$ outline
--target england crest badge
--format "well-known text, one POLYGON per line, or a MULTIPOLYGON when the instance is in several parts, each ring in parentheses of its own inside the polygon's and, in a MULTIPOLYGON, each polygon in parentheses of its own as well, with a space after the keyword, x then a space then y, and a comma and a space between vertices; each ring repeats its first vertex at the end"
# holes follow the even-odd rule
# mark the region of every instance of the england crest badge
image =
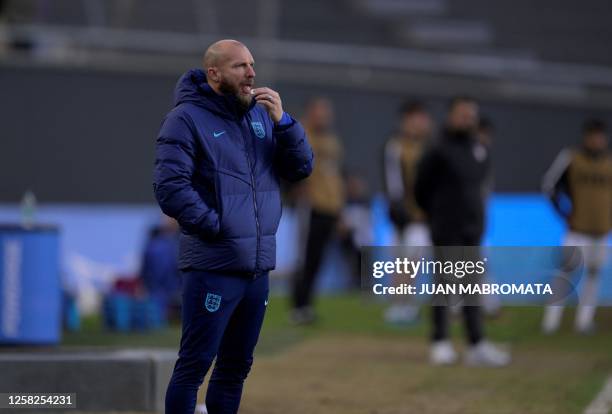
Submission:
POLYGON ((257 121, 255 122, 251 122, 251 124, 256 136, 261 139, 265 138, 266 133, 262 123, 257 121))
POLYGON ((210 313, 215 312, 219 309, 221 302, 222 297, 219 295, 211 293, 207 293, 205 301, 205 307, 210 313))

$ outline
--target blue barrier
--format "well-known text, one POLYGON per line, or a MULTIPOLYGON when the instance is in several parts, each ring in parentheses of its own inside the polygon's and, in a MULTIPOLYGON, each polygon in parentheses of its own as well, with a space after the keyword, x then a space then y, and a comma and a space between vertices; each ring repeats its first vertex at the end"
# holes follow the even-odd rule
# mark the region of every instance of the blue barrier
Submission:
POLYGON ((59 233, 57 228, 49 226, 36 226, 28 229, 15 225, 0 225, 0 344, 55 344, 61 340, 61 287, 59 271, 59 233))

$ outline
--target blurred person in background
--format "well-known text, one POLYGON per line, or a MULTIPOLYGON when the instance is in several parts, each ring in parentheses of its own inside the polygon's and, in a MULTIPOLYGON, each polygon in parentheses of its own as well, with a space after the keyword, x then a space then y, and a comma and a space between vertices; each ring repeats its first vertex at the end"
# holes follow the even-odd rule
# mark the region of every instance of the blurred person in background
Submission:
POLYGON ((179 355, 166 394, 166 414, 193 414, 198 390, 212 363, 216 360, 206 394, 206 406, 211 414, 233 414, 238 411, 244 382, 251 368, 255 348, 268 304, 269 271, 275 268, 276 250, 275 238, 281 214, 280 179, 296 181, 309 175, 312 170, 313 155, 302 126, 283 110, 280 94, 267 87, 255 87, 254 59, 246 46, 236 40, 222 40, 211 45, 204 54, 203 69, 191 69, 180 78, 175 90, 175 108, 165 117, 157 139, 154 179, 154 193, 163 212, 178 221, 181 229, 179 263, 183 278, 182 334, 179 355))
POLYGON ((494 181, 493 166, 491 162, 491 151, 493 146, 493 142, 495 130, 495 127, 492 121, 486 117, 481 117, 479 120, 477 129, 475 135, 476 141, 482 145, 487 151, 489 159, 489 167, 485 179, 485 183, 483 187, 483 193, 485 212, 485 216, 488 199, 494 191, 494 181))
POLYGON ((341 141, 333 131, 334 114, 332 104, 327 98, 317 97, 310 100, 305 107, 304 126, 315 155, 316 162, 311 176, 302 183, 302 203, 304 221, 302 225, 305 231, 302 237, 304 249, 301 268, 294 276, 292 290, 292 308, 290 318, 296 324, 308 324, 317 320, 313 307, 313 299, 318 274, 329 242, 338 232, 340 216, 345 203, 345 190, 341 170, 343 151, 341 141))
MULTIPOLYGON (((581 333, 591 333, 595 327, 593 321, 597 303, 599 274, 606 258, 607 237, 612 225, 612 159, 608 147, 608 137, 606 125, 600 120, 594 119, 586 122, 583 127, 582 145, 575 149, 563 149, 543 178, 543 190, 549 197, 555 209, 567 223, 568 231, 563 242, 564 246, 579 246, 586 272, 575 318, 575 329, 581 333)), ((563 308, 561 304, 546 306, 542 327, 544 333, 552 333, 558 329, 562 318, 563 308)), ((566 271, 561 271, 560 278, 569 282, 571 275, 566 271)))
POLYGON ((487 147, 487 148, 491 148, 493 144, 493 140, 495 131, 495 127, 492 121, 488 118, 484 116, 480 118, 476 135, 477 140, 483 145, 487 147))
MULTIPOLYGON (((405 102, 400 108, 400 116, 399 127, 396 133, 390 138, 385 146, 384 161, 384 173, 389 209, 389 216, 395 230, 395 244, 405 246, 412 246, 417 248, 409 250, 408 255, 417 259, 427 252, 417 247, 431 246, 431 238, 424 211, 417 205, 414 194, 414 187, 416 172, 416 167, 425 146, 431 138, 433 131, 433 120, 422 102, 405 102)), ((393 302, 386 311, 384 317, 386 322, 394 324, 408 324, 414 322, 418 316, 418 307, 410 301, 408 296, 397 295, 392 298, 393 302)), ((405 281, 397 279, 397 283, 405 281)))
POLYGON ((342 244, 346 256, 352 284, 352 287, 359 289, 361 286, 361 250, 362 246, 368 246, 373 244, 374 237, 372 220, 371 216, 370 195, 367 182, 363 176, 357 172, 353 171, 346 174, 345 178, 346 198, 346 203, 341 215, 340 226, 340 234, 342 237, 342 244))
POLYGON ((181 282, 178 267, 179 229, 177 221, 167 216, 163 215, 161 223, 152 229, 144 250, 141 275, 144 286, 151 299, 155 300, 166 314, 172 309, 178 308, 180 301, 181 282))
MULTIPOLYGON (((437 260, 479 260, 479 246, 483 235, 485 206, 483 193, 490 167, 488 149, 477 140, 476 135, 479 119, 479 105, 475 100, 469 97, 462 96, 453 98, 450 104, 446 124, 439 141, 427 149, 418 165, 415 186, 415 194, 417 203, 426 213, 437 260), (453 257, 453 246, 473 246, 457 257, 453 257)), ((463 314, 466 334, 469 346, 465 356, 465 363, 469 365, 500 366, 508 364, 510 360, 510 355, 485 339, 481 306, 463 305, 463 314)), ((449 338, 449 314, 448 297, 434 297, 432 311, 433 332, 430 359, 433 364, 442 365, 456 363, 457 354, 449 338)))
MULTIPOLYGON (((476 137, 477 141, 485 147, 489 153, 489 157, 491 157, 491 152, 494 142, 495 126, 489 117, 480 116, 476 137)), ((483 309, 488 316, 496 317, 500 315, 501 309, 501 301, 497 295, 484 295, 482 298, 483 309)), ((483 196, 485 208, 485 216, 484 221, 486 224, 487 209, 488 203, 494 189, 495 181, 494 176, 493 167, 491 164, 483 189, 483 196)), ((486 273, 483 279, 483 283, 490 283, 488 273, 486 273)))

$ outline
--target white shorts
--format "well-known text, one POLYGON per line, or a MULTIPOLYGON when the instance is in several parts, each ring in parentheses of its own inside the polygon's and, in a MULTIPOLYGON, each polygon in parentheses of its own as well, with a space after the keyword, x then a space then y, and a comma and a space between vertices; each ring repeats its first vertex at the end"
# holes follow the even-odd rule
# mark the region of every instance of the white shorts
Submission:
POLYGON ((575 246, 580 247, 584 259, 584 263, 587 269, 600 269, 604 264, 606 260, 607 240, 607 235, 595 237, 590 235, 570 231, 566 235, 564 242, 564 246, 575 246))
POLYGON ((412 223, 407 226, 403 232, 402 237, 402 244, 406 246, 431 246, 432 242, 431 241, 430 233, 429 229, 427 225, 423 223, 412 223))
POLYGON ((432 244, 430 233, 428 226, 423 223, 416 222, 408 225, 404 230, 401 236, 401 244, 407 249, 405 254, 414 258, 423 257, 427 257, 429 254, 429 248, 432 244))

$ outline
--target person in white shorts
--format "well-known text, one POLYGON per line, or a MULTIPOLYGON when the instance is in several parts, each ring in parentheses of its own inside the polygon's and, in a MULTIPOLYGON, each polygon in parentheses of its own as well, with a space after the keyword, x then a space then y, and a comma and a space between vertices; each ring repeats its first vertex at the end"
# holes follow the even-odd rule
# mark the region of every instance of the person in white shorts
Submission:
MULTIPOLYGON (((433 122, 425 106, 419 102, 409 102, 402 105, 400 109, 400 119, 398 131, 389 139, 385 147, 384 162, 384 172, 387 195, 389 202, 389 215, 394 227, 394 244, 404 246, 404 256, 419 259, 427 254, 425 247, 432 245, 429 229, 426 223, 423 211, 418 207, 414 198, 414 183, 416 168, 424 147, 430 139, 433 131, 433 122)), ((409 324, 415 322, 418 316, 418 306, 405 298, 399 297, 393 299, 392 303, 387 309, 384 316, 386 322, 392 324, 409 324)))
MULTIPOLYGON (((549 196, 556 210, 567 221, 568 229, 563 246, 576 246, 581 255, 585 277, 582 282, 575 322, 575 329, 581 333, 590 333, 594 328, 594 318, 597 301, 600 272, 606 259, 607 242, 608 234, 612 226, 612 158, 608 149, 608 138, 605 124, 598 120, 589 120, 584 125, 582 146, 577 149, 563 149, 546 174, 543 181, 543 189, 549 196)), ((563 311, 563 303, 553 303, 546 307, 542 324, 542 328, 545 333, 552 333, 559 328, 563 311)), ((573 289, 572 272, 566 267, 560 271, 556 283, 557 287, 562 281, 573 289)))

